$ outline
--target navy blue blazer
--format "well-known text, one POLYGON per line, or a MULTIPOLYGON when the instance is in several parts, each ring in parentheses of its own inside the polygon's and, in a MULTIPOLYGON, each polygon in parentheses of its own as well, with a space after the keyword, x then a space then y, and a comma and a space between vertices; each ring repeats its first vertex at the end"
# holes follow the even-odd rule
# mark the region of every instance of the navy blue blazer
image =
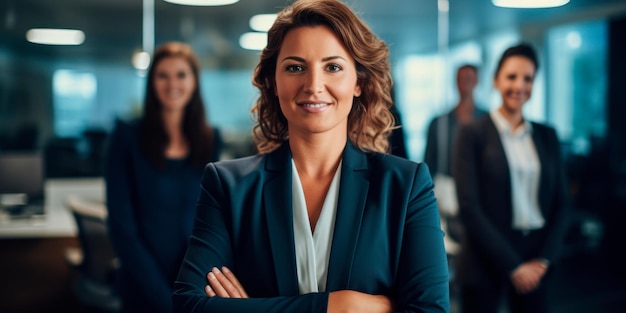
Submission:
MULTIPOLYGON (((126 122, 119 120, 109 139, 105 172, 108 234, 120 263, 120 269, 117 276, 125 312, 130 312, 139 310, 154 313, 170 311, 173 288, 193 225, 196 202, 199 196, 198 185, 201 181, 204 168, 192 165, 189 158, 175 160, 167 159, 165 168, 161 170, 153 166, 140 144, 140 135, 139 120, 126 122)), ((213 144, 214 152, 211 161, 217 160, 221 147, 221 139, 217 130, 213 144)))
POLYGON ((490 116, 486 116, 460 128, 455 145, 453 171, 456 182, 460 216, 464 224, 466 234, 461 251, 459 266, 459 278, 462 283, 470 285, 496 284, 508 278, 511 272, 521 263, 534 258, 545 258, 553 264, 558 260, 559 249, 563 244, 564 236, 567 225, 566 210, 569 206, 559 141, 553 128, 537 123, 532 122, 532 137, 541 166, 538 201, 545 223, 541 230, 535 231, 526 240, 520 241, 521 233, 512 228, 512 200, 509 166, 499 134, 490 116))
POLYGON ((349 143, 344 150, 336 221, 330 257, 326 292, 299 295, 294 243, 291 187, 292 181, 291 153, 288 145, 284 144, 272 153, 208 164, 204 173, 194 226, 188 249, 176 282, 173 300, 175 312, 326 312, 329 292, 346 289, 389 296, 393 300, 395 310, 406 312, 449 312, 449 290, 447 262, 432 181, 427 166, 391 155, 376 153, 365 154, 349 143), (226 265, 233 271, 247 291, 251 299, 209 298, 204 291, 207 281, 206 274, 213 268, 226 265))

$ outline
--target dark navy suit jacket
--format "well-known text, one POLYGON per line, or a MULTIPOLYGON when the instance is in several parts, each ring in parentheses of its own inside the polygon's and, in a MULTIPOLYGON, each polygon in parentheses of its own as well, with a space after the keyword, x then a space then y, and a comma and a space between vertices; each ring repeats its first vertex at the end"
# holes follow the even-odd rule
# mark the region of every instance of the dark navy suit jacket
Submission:
POLYGON ((188 249, 176 282, 173 298, 174 312, 327 312, 328 292, 346 289, 390 296, 398 312, 449 312, 448 270, 437 206, 432 190, 433 185, 427 166, 391 155, 376 153, 365 154, 349 143, 344 151, 335 228, 331 251, 326 292, 299 295, 294 244, 291 185, 292 181, 291 151, 287 144, 268 154, 209 164, 205 169, 195 223, 188 249), (236 274, 251 299, 208 298, 205 294, 206 275, 213 267, 227 266, 236 274))
MULTIPOLYGON (((194 166, 188 158, 176 160, 167 159, 165 169, 158 169, 153 166, 140 144, 140 135, 139 120, 128 122, 118 121, 109 141, 105 174, 106 184, 106 197, 108 212, 108 234, 121 265, 117 278, 125 312, 142 311, 155 313, 170 312, 172 288, 186 250, 186 245, 192 229, 196 204, 199 194, 198 185, 201 181, 203 170, 202 166, 194 166)), ((216 129, 212 161, 217 160, 221 149, 221 139, 216 129)))
POLYGON ((532 122, 532 137, 541 166, 538 201, 545 223, 542 229, 534 232, 525 240, 519 241, 521 232, 512 229, 512 203, 510 170, 500 136, 490 116, 486 116, 460 128, 454 150, 453 174, 456 180, 460 214, 465 227, 466 235, 461 251, 459 279, 466 285, 482 285, 500 283, 503 279, 507 279, 513 270, 523 262, 535 258, 545 258, 553 264, 558 260, 559 249, 563 242, 567 222, 565 211, 569 207, 559 142, 554 128, 532 122))

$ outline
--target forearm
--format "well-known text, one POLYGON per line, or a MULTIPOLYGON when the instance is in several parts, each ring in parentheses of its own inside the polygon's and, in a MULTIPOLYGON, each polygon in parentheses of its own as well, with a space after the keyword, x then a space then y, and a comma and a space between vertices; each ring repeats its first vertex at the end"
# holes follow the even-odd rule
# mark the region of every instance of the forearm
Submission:
POLYGON ((293 296, 283 296, 267 298, 233 298, 209 297, 197 290, 190 290, 189 286, 176 282, 176 289, 173 295, 173 312, 197 312, 226 313, 246 313, 250 312, 269 313, 326 313, 328 305, 328 293, 315 293, 293 296))

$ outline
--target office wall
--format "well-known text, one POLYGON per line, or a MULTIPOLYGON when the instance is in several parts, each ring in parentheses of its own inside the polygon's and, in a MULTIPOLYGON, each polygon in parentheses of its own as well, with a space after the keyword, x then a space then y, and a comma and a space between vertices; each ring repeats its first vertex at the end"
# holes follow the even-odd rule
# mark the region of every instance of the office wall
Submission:
POLYGON ((16 145, 27 144, 18 140, 27 128, 32 126, 36 128, 38 133, 35 145, 41 148, 46 138, 52 135, 52 107, 51 74, 48 66, 44 61, 23 59, 0 50, 0 150, 16 145))

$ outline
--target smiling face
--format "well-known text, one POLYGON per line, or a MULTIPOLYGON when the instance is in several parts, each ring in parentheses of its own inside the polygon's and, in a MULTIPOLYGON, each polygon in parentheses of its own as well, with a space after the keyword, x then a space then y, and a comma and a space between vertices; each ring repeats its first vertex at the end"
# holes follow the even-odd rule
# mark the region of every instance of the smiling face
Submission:
POLYGON ((511 56, 503 62, 501 67, 494 80, 494 85, 500 92, 502 99, 502 108, 510 112, 521 112, 522 106, 531 97, 533 84, 536 69, 534 63, 528 58, 521 56, 511 56))
POLYGON ((168 57, 161 60, 156 66, 154 72, 154 86, 156 95, 164 111, 183 110, 190 100, 196 87, 196 81, 190 64, 183 57, 168 57))
POLYGON ((277 59, 275 79, 275 92, 279 100, 281 111, 287 119, 290 137, 297 133, 312 133, 333 132, 340 136, 347 136, 347 120, 352 107, 353 97, 361 95, 361 90, 357 83, 357 74, 354 59, 333 32, 327 26, 320 26, 310 27, 306 26, 296 28, 288 32, 284 39, 277 59))

